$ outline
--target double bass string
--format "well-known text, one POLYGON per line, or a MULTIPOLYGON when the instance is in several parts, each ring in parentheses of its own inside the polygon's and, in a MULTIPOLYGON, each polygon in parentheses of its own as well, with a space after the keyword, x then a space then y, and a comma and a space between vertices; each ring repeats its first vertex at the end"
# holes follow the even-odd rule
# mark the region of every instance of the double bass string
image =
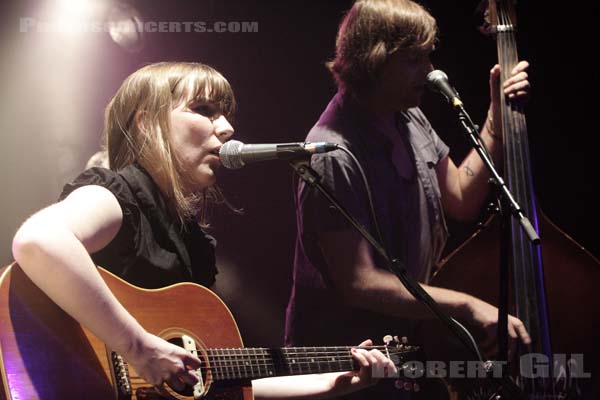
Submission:
MULTIPOLYGON (((517 316, 523 321, 534 338, 547 329, 545 320, 539 321, 540 311, 538 304, 545 310, 545 304, 544 297, 538 297, 539 284, 543 284, 543 270, 536 267, 541 265, 541 248, 533 246, 526 237, 519 224, 511 220, 513 275, 514 292, 527 302, 515 301, 517 316)), ((538 231, 538 224, 531 172, 528 137, 525 117, 521 106, 507 103, 503 100, 502 105, 506 169, 508 173, 509 186, 521 208, 524 215, 532 220, 534 226, 538 231)), ((502 70, 502 83, 510 76, 511 69, 518 63, 516 39, 514 32, 516 25, 512 23, 505 1, 499 1, 500 7, 498 11, 498 24, 502 26, 497 35, 498 45, 498 55, 502 70)), ((541 393, 548 394, 549 385, 546 378, 539 380, 521 380, 532 393, 541 393)), ((537 350, 542 350, 545 354, 548 346, 544 343, 533 343, 537 350)))

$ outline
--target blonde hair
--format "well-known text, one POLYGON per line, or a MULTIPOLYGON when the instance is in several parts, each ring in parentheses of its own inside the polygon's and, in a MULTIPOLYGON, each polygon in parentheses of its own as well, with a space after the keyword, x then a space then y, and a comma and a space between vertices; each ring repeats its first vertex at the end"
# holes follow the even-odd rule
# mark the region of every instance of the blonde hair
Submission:
POLYGON ((201 224, 206 224, 206 215, 205 210, 208 203, 222 200, 222 194, 216 186, 205 188, 201 193, 190 191, 193 183, 183 170, 182 165, 172 150, 168 138, 170 131, 170 112, 181 103, 212 102, 217 104, 221 113, 230 120, 235 110, 235 99, 231 87, 227 81, 218 71, 205 64, 181 62, 162 62, 143 67, 130 75, 123 83, 106 108, 105 119, 105 136, 110 168, 116 171, 137 162, 151 175, 165 196, 172 211, 182 222, 192 217, 197 218, 201 224))
POLYGON ((361 95, 365 93, 378 77, 386 61, 391 54, 397 51, 403 51, 413 55, 431 49, 437 39, 437 27, 435 19, 420 5, 410 0, 357 0, 342 20, 340 24, 336 41, 336 54, 334 59, 327 63, 327 68, 331 71, 340 90, 355 95, 361 95))

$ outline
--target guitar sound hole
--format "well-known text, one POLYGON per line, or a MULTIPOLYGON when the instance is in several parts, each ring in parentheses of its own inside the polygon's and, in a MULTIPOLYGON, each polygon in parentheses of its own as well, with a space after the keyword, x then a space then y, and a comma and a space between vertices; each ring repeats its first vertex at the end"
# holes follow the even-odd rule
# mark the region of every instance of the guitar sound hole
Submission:
MULTIPOLYGON (((186 385, 186 387, 182 390, 178 390, 174 388, 169 385, 170 388, 179 395, 191 397, 193 396, 193 387, 186 385)), ((183 342, 181 338, 177 337, 173 338, 166 340, 170 343, 183 348, 183 342)), ((203 369, 202 373, 202 377, 204 382, 206 383, 206 373, 203 369)), ((202 357, 201 353, 197 355, 202 359, 202 357)), ((204 359, 203 362, 204 364, 204 359)))

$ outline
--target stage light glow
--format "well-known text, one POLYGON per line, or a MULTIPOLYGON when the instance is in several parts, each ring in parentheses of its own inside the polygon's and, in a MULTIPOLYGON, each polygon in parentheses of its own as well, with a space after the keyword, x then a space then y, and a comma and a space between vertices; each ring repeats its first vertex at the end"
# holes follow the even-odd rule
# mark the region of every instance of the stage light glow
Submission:
POLYGON ((44 4, 44 9, 41 14, 41 18, 46 18, 49 23, 50 31, 64 33, 71 37, 80 37, 79 33, 96 32, 102 32, 103 29, 102 24, 107 8, 111 6, 113 2, 112 0, 50 0, 44 4))
POLYGON ((114 5, 108 13, 107 20, 109 27, 109 34, 113 41, 122 48, 129 52, 135 53, 140 51, 143 46, 143 32, 141 28, 142 19, 138 11, 130 5, 119 3, 114 5))
POLYGON ((66 19, 76 19, 83 18, 91 16, 90 15, 98 5, 99 1, 95 0, 55 0, 56 13, 58 17, 66 19))

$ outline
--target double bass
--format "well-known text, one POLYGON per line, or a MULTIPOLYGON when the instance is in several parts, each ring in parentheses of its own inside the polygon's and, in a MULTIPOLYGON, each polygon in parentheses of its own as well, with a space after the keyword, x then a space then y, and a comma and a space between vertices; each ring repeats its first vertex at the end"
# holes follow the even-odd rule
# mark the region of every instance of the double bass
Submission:
MULTIPOLYGON (((508 360, 513 378, 529 399, 577 399, 600 398, 600 367, 595 363, 600 355, 600 347, 595 342, 595 333, 600 331, 600 298, 596 293, 600 278, 600 262, 556 226, 539 210, 534 194, 526 119, 521 106, 506 102, 501 90, 504 167, 504 179, 514 197, 541 237, 541 245, 532 244, 515 219, 510 217, 503 219, 497 215, 489 219, 482 228, 441 262, 438 270, 431 280, 432 285, 465 292, 495 305, 499 304, 500 261, 502 255, 508 265, 508 310, 523 322, 532 338, 532 345, 518 347, 514 355, 508 360), (503 232, 506 238, 502 250, 500 245, 503 232), (529 369, 533 360, 535 370, 529 369)), ((487 24, 483 30, 495 35, 502 82, 509 78, 511 71, 518 61, 516 38, 516 17, 513 0, 488 0, 485 12, 487 24)), ((476 380, 457 380, 451 383, 450 392, 454 398, 471 399, 488 399, 494 394, 490 389, 479 386, 476 380)), ((456 349, 447 357, 460 360, 463 353, 456 349)), ((424 345, 431 347, 431 340, 424 339, 424 345)))

